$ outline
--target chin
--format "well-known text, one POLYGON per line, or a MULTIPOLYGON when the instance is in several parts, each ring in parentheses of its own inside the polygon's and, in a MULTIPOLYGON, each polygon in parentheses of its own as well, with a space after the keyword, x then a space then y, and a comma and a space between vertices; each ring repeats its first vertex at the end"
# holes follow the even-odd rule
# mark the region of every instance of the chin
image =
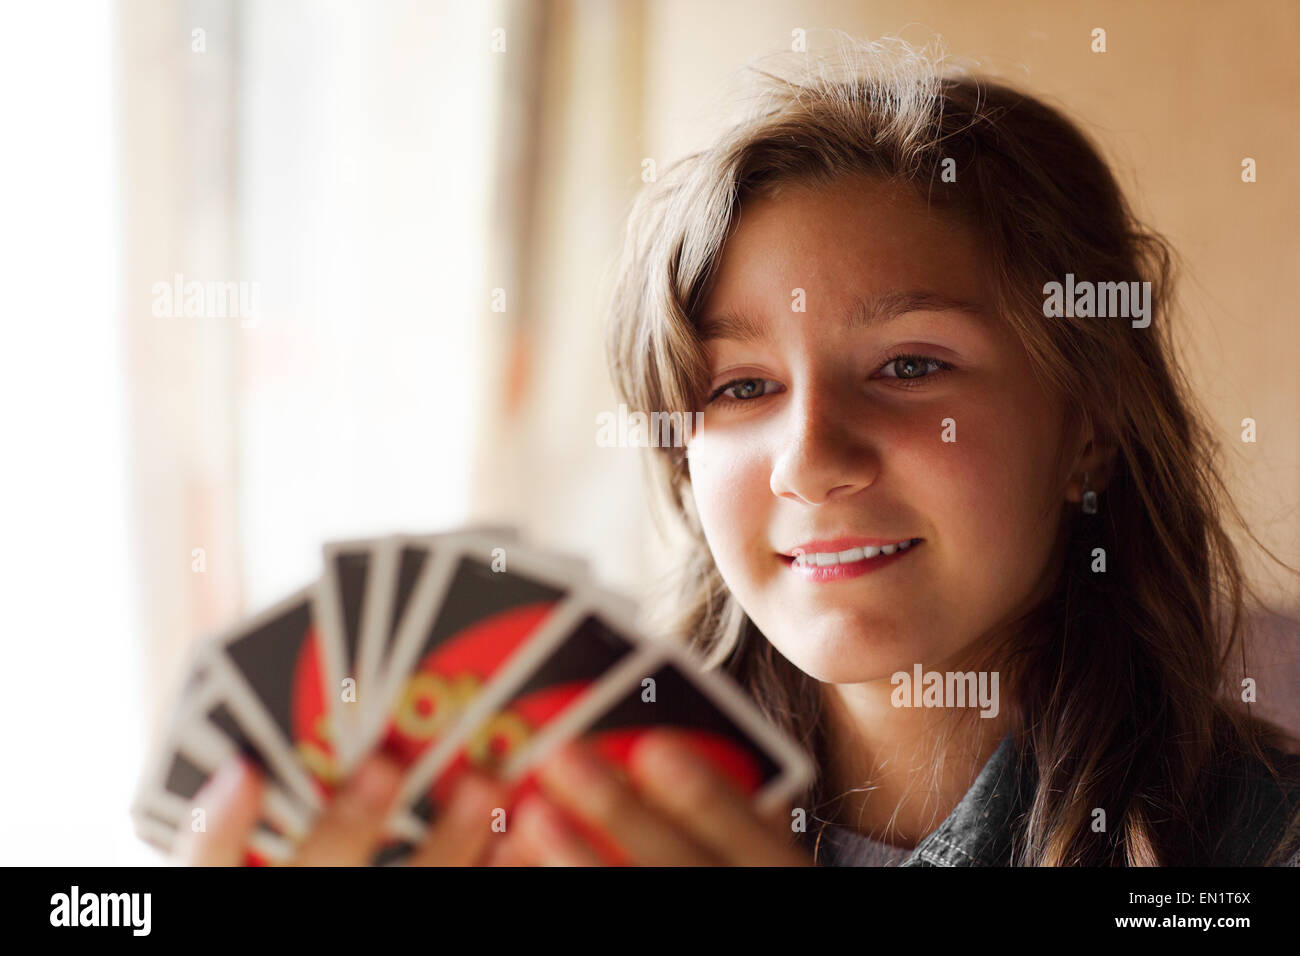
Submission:
POLYGON ((869 663, 847 659, 823 661, 807 663, 794 662, 802 671, 817 680, 824 683, 848 685, 887 679, 900 668, 895 667, 873 666, 869 663))
POLYGON ((809 642, 808 635, 795 635, 795 644, 777 647, 796 667, 818 681, 837 684, 854 684, 889 678, 900 670, 910 671, 922 650, 909 644, 903 648, 891 641, 887 647, 878 640, 846 639, 841 631, 837 636, 827 635, 809 642))

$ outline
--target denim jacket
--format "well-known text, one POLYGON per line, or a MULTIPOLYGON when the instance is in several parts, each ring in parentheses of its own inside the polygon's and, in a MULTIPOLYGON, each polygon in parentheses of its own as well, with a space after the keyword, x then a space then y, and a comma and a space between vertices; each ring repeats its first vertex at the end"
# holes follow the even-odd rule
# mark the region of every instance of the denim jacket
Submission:
MULTIPOLYGON (((1204 864, 1231 866, 1300 866, 1300 756, 1272 752, 1282 779, 1281 787, 1258 761, 1222 762, 1212 778, 1218 781, 1216 807, 1221 824, 1219 841, 1204 864)), ((918 867, 1006 866, 1011 864, 1011 822, 1026 810, 1032 797, 1034 776, 1008 733, 951 814, 896 865, 918 867)), ((818 862, 824 865, 853 865, 853 860, 880 846, 858 834, 840 828, 835 840, 823 842, 818 851, 818 862)), ((810 849, 815 840, 815 833, 805 837, 810 849)))

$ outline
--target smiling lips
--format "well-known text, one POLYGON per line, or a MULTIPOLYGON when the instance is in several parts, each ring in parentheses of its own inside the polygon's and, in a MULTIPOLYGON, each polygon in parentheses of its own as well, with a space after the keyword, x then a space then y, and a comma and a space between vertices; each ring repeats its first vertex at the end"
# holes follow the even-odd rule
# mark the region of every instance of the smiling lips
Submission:
POLYGON ((791 555, 780 555, 792 571, 812 580, 825 581, 859 576, 882 568, 897 561, 909 551, 922 543, 924 539, 910 538, 890 542, 882 539, 839 539, 811 542, 794 549, 791 555))

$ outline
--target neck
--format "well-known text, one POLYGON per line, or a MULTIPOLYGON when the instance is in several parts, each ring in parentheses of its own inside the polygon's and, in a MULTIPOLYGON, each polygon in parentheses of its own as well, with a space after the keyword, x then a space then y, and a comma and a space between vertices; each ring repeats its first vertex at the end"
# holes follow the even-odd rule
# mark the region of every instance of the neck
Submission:
POLYGON ((822 813, 836 823, 892 845, 911 848, 938 826, 955 808, 1013 723, 1009 708, 1002 708, 995 717, 983 718, 974 713, 956 714, 950 708, 895 707, 890 698, 896 687, 886 678, 858 684, 821 684, 828 741, 825 792, 828 802, 822 813))

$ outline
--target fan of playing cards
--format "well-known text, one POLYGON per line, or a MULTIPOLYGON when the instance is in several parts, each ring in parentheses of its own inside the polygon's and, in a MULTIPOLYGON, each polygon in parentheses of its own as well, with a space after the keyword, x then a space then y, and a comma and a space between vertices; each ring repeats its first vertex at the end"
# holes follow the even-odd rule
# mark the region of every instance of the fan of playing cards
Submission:
POLYGON ((683 731, 763 811, 788 801, 811 780, 811 766, 799 747, 766 723, 755 706, 726 675, 704 671, 686 651, 638 635, 631 603, 594 583, 581 560, 528 547, 509 529, 481 529, 326 543, 320 579, 198 648, 159 753, 148 763, 132 813, 141 838, 169 850, 180 828, 192 826, 192 800, 209 777, 229 758, 241 753, 261 769, 267 782, 260 821, 244 854, 249 865, 274 865, 289 860, 317 814, 364 756, 380 747, 401 762, 405 775, 397 810, 387 822, 387 844, 375 862, 398 863, 420 840, 462 771, 472 766, 499 777, 516 800, 533 785, 530 768, 562 741, 580 736, 609 761, 624 762, 639 734, 664 725, 683 731))

